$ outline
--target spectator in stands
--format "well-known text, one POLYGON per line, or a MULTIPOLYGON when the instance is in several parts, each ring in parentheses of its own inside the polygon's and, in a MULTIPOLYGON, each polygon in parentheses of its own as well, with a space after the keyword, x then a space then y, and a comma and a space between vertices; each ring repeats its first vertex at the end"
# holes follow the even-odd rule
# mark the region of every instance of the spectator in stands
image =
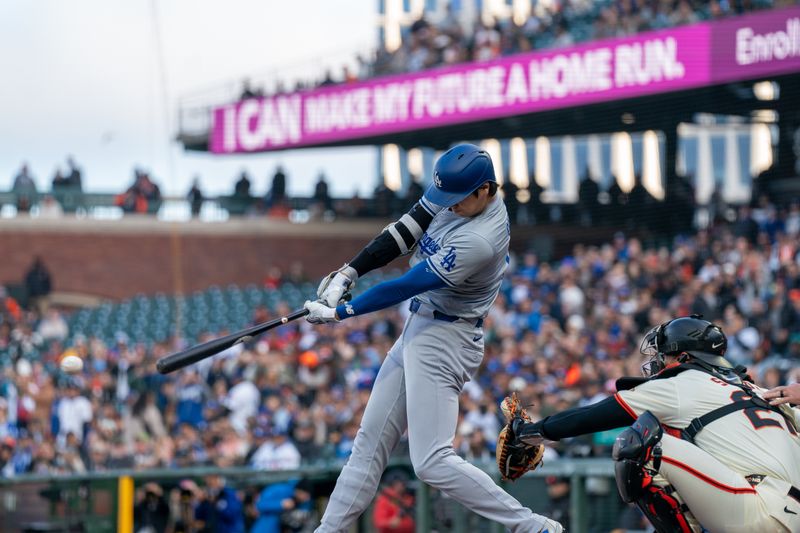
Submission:
POLYGON ((636 175, 634 185, 627 195, 628 199, 627 208, 624 213, 625 217, 625 225, 628 230, 631 230, 638 226, 641 229, 649 230, 651 225, 651 218, 647 215, 654 210, 655 204, 655 200, 645 188, 640 175, 636 175))
POLYGON ((175 390, 175 397, 177 400, 176 410, 177 418, 177 424, 187 424, 192 427, 196 428, 200 427, 205 421, 203 415, 203 406, 206 396, 206 392, 199 375, 196 371, 191 369, 184 371, 175 390))
POLYGON ((0 443, 0 478, 10 478, 15 477, 16 473, 13 461, 13 455, 16 442, 13 437, 5 437, 0 443))
POLYGON ((598 183, 589 175, 588 168, 580 183, 578 193, 579 215, 579 221, 582 226, 592 226, 599 222, 599 195, 600 191, 598 183))
POLYGON ((41 314, 48 308, 49 302, 49 296, 52 290, 52 282, 51 275, 40 255, 36 256, 34 260, 25 275, 24 281, 30 308, 35 309, 41 314))
POLYGON ((492 442, 496 441, 497 436, 500 431, 500 419, 497 413, 496 403, 486 395, 477 404, 473 404, 464 417, 464 422, 469 423, 476 429, 480 430, 487 440, 492 442))
POLYGON ((251 182, 248 175, 246 170, 243 169, 238 180, 236 181, 234 189, 234 196, 242 198, 250 198, 251 194, 250 193, 251 182))
POLYGON ((410 182, 406 191, 404 205, 402 208, 405 211, 409 210, 422 196, 424 192, 424 188, 421 182, 420 176, 410 175, 410 182))
POLYGON ((259 97, 262 96, 262 91, 251 88, 251 83, 249 78, 245 78, 242 83, 242 90, 240 98, 241 100, 259 97))
POLYGON ((374 215, 383 218, 388 218, 393 215, 395 207, 396 196, 394 191, 385 184, 385 180, 381 179, 381 180, 374 190, 373 194, 374 210, 374 215))
POLYGON ((199 489, 195 484, 193 492, 199 502, 194 513, 197 528, 201 531, 206 531, 210 533, 244 533, 244 520, 242 503, 234 490, 226 485, 225 477, 217 475, 210 475, 205 477, 205 490, 199 489))
POLYGON ((356 58, 357 68, 357 80, 364 80, 369 79, 372 75, 372 66, 368 58, 363 54, 357 54, 356 58))
POLYGON ((195 530, 194 525, 195 520, 194 515, 198 502, 196 496, 200 489, 193 480, 185 479, 179 482, 178 487, 172 490, 170 501, 177 502, 174 506, 177 510, 173 515, 175 533, 189 533, 195 530))
POLYGON ((13 423, 9 420, 8 411, 8 403, 3 397, 0 403, 0 441, 8 437, 15 438, 18 434, 16 419, 13 423))
POLYGON ((160 440, 167 436, 167 432, 163 416, 156 403, 156 396, 152 390, 146 390, 138 396, 134 402, 131 412, 131 418, 128 429, 133 436, 145 436, 149 438, 160 440))
POLYGON ((267 196, 266 203, 268 210, 277 209, 285 210, 287 206, 288 200, 286 195, 287 183, 287 178, 285 173, 283 167, 279 165, 276 170, 273 176, 270 190, 267 196))
POLYGON ((316 441, 316 428, 311 420, 305 420, 298 423, 295 427, 292 435, 292 439, 298 451, 303 462, 312 464, 322 459, 322 447, 316 441))
POLYGON ((327 180, 323 172, 320 172, 318 177, 313 196, 314 203, 317 204, 322 211, 328 211, 332 210, 332 200, 330 196, 327 180))
POLYGON ((69 182, 68 177, 63 174, 60 168, 56 168, 56 170, 52 180, 52 190, 55 191, 69 186, 69 182))
POLYGON ((311 482, 304 478, 299 480, 291 480, 266 486, 260 493, 256 502, 258 518, 249 533, 281 533, 287 531, 306 531, 308 527, 312 527, 316 524, 311 523, 315 517, 311 500, 312 490, 311 482))
POLYGON ((358 81, 358 77, 356 73, 352 71, 348 65, 343 65, 342 70, 342 79, 343 83, 349 84, 354 83, 358 81))
POLYGON ((170 521, 170 509, 168 503, 164 497, 163 490, 157 483, 149 482, 136 491, 136 499, 133 512, 134 527, 134 531, 140 532, 145 531, 156 533, 162 533, 166 531, 170 521))
POLYGON ((555 32, 555 37, 552 43, 552 48, 559 48, 571 46, 575 43, 574 39, 568 28, 567 22, 565 20, 561 20, 561 22, 556 25, 555 32))
POLYGON ((474 35, 473 59, 476 61, 489 61, 498 57, 500 53, 501 34, 494 23, 490 25, 480 21, 474 35))
POLYGON ((333 85, 336 83, 333 77, 332 73, 330 69, 326 69, 324 76, 322 80, 319 84, 319 86, 323 87, 333 85))
POLYGON ((46 312, 39 324, 36 331, 46 342, 53 341, 63 341, 69 335, 69 330, 67 322, 58 310, 54 308, 50 308, 46 312))
POLYGON ((688 176, 677 174, 672 179, 667 180, 665 202, 663 211, 664 217, 659 227, 669 228, 680 233, 692 231, 696 204, 695 199, 695 192, 688 176))
POLYGON ((739 209, 739 213, 734 228, 734 236, 745 238, 748 242, 753 244, 756 242, 759 231, 758 223, 752 218, 752 213, 749 206, 741 206, 739 209))
POLYGON ((93 419, 93 408, 90 401, 81 394, 81 385, 78 378, 71 378, 68 382, 66 388, 66 394, 58 401, 57 406, 58 441, 61 446, 69 444, 72 439, 78 444, 82 442, 89 425, 93 419))
MULTIPOLYGON (((464 62, 492 60, 500 56, 542 49, 569 46, 588 40, 623 37, 643 31, 693 23, 706 18, 714 19, 772 6, 792 5, 792 0, 775 0, 734 2, 714 0, 709 2, 666 0, 620 0, 599 5, 588 0, 571 0, 567 2, 534 2, 532 11, 528 19, 520 23, 512 19, 485 21, 483 16, 478 16, 471 32, 465 32, 459 20, 459 14, 448 4, 446 15, 433 22, 423 16, 415 21, 403 34, 404 39, 399 48, 391 53, 384 45, 373 53, 374 58, 371 62, 359 54, 355 59, 359 69, 357 75, 345 68, 341 80, 335 80, 330 70, 326 70, 322 80, 310 86, 327 86, 375 76, 416 71, 464 62)), ((261 96, 261 91, 251 90, 246 79, 240 99, 261 96)), ((310 88, 308 84, 298 79, 294 84, 294 91, 310 88)), ((284 92, 284 80, 277 80, 275 94, 284 92)))
POLYGON ((549 208, 544 202, 542 196, 544 189, 536 180, 536 175, 532 172, 529 176, 529 185, 530 199, 527 207, 533 216, 532 222, 540 224, 546 223, 550 221, 549 208))
POLYGON ((75 162, 73 156, 67 156, 67 163, 68 171, 66 177, 66 185, 74 190, 78 191, 82 190, 82 172, 75 162))
POLYGON ((616 176, 612 176, 611 183, 607 191, 609 202, 606 206, 606 212, 605 216, 606 222, 613 226, 619 227, 624 223, 625 217, 625 211, 627 207, 628 200, 628 196, 622 189, 616 176))
POLYGON ((548 505, 543 512, 548 516, 562 524, 566 530, 569 526, 570 512, 569 514, 570 500, 570 481, 568 477, 548 476, 545 479, 547 487, 548 505))
POLYGON ((394 66, 393 62, 394 56, 384 45, 376 51, 375 59, 372 66, 372 71, 376 76, 380 76, 394 73, 394 66))
POLYGON ((481 428, 466 421, 463 424, 462 432, 465 440, 462 444, 461 454, 468 462, 477 463, 485 463, 491 461, 493 456, 490 447, 490 443, 481 428))
POLYGON ((137 179, 138 184, 138 188, 145 198, 148 204, 148 211, 153 212, 157 209, 161 202, 161 196, 160 187, 154 182, 152 180, 148 172, 142 172, 137 179))
POLYGON ((242 371, 236 371, 231 378, 231 386, 224 401, 224 405, 230 411, 229 420, 232 428, 240 435, 246 435, 249 420, 256 415, 259 407, 261 397, 258 388, 250 381, 245 378, 242 371))
POLYGON ((518 220, 520 204, 517 195, 519 188, 515 183, 510 180, 507 180, 502 184, 501 189, 503 192, 503 197, 510 222, 512 225, 516 224, 518 220))
POLYGON ((251 464, 255 469, 264 470, 293 470, 299 468, 301 461, 300 455, 294 444, 288 439, 287 430, 277 427, 273 427, 270 429, 265 429, 267 439, 255 452, 251 458, 251 464))
POLYGON ((125 212, 132 213, 140 213, 157 212, 161 202, 161 194, 159 186, 152 181, 147 172, 136 168, 134 172, 135 176, 133 185, 115 199, 115 204, 121 207, 125 212))
POLYGON ((411 533, 415 532, 414 509, 414 497, 407 488, 407 478, 398 471, 389 471, 384 475, 383 488, 376 497, 373 513, 373 522, 378 533, 411 533))
POLYGON ((199 217, 200 212, 204 201, 204 197, 199 185, 199 177, 196 176, 193 180, 192 185, 187 195, 187 199, 189 202, 192 217, 199 217))
POLYGON ((18 212, 28 212, 32 206, 36 201, 37 192, 36 188, 35 181, 31 175, 27 164, 23 164, 19 172, 14 179, 12 191, 16 194, 16 204, 18 212))
POLYGON ((671 24, 675 26, 696 23, 699 19, 695 11, 692 7, 688 0, 680 0, 677 5, 677 9, 672 11, 671 20, 671 24))

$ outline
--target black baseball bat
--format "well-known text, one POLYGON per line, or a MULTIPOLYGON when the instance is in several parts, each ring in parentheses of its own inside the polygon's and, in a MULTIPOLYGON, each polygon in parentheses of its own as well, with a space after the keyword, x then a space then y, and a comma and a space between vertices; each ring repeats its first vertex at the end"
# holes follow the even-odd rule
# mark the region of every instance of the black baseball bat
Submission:
POLYGON ((158 360, 156 367, 161 374, 166 374, 185 367, 223 351, 237 344, 249 341, 254 337, 272 329, 307 315, 309 311, 305 309, 299 309, 283 317, 255 325, 232 334, 206 342, 164 357, 158 360))

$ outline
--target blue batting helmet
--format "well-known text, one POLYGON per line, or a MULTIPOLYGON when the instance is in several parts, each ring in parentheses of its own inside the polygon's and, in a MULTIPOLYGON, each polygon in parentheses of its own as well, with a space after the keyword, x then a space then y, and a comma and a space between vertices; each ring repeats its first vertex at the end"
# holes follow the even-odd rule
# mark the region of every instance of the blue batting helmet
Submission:
POLYGON ((430 202, 443 207, 450 207, 458 203, 486 182, 496 182, 492 161, 488 153, 475 145, 465 143, 457 145, 446 152, 438 159, 434 167, 433 182, 424 193, 424 197, 430 202))

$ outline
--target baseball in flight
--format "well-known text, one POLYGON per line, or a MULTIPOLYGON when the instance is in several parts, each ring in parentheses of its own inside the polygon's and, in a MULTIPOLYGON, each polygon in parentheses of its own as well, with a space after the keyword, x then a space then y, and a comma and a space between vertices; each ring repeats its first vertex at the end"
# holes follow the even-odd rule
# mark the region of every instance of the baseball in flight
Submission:
POLYGON ((60 367, 65 373, 70 374, 75 374, 79 372, 83 369, 83 360, 79 357, 75 355, 67 355, 61 360, 60 367))

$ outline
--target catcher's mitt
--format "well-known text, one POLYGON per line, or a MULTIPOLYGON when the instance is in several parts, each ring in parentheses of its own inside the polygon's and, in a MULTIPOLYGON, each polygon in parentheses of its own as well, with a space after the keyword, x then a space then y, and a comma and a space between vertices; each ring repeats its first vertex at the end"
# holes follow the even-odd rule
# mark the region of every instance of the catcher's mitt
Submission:
POLYGON ((520 406, 516 393, 512 393, 512 397, 506 397, 501 404, 501 409, 506 418, 506 425, 499 434, 496 450, 496 457, 499 470, 503 480, 514 481, 530 470, 534 469, 541 464, 544 451, 544 447, 541 443, 533 446, 518 441, 514 432, 514 422, 518 425, 522 422, 530 422, 531 420, 525 409, 520 406))

